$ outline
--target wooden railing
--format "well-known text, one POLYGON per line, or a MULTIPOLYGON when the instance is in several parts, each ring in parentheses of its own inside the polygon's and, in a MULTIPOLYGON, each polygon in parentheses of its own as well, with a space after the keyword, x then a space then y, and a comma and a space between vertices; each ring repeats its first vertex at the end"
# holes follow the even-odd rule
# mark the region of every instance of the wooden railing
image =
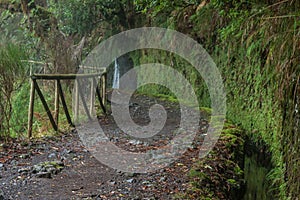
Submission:
POLYGON ((61 80, 75 80, 75 98, 74 121, 78 120, 79 106, 79 97, 83 105, 84 110, 90 121, 95 104, 95 96, 97 96, 102 110, 106 115, 106 107, 105 109, 106 101, 106 84, 107 74, 105 69, 101 69, 96 71, 98 73, 76 74, 33 74, 30 76, 31 80, 30 102, 29 106, 28 117, 28 138, 32 137, 33 119, 34 114, 35 94, 36 91, 40 99, 47 114, 51 124, 54 130, 58 132, 59 101, 60 99, 69 125, 74 126, 70 114, 62 87, 61 80), (39 86, 38 80, 51 80, 55 81, 55 106, 54 117, 51 111, 39 86), (90 102, 90 106, 88 109, 87 103, 84 96, 82 89, 81 91, 80 82, 85 79, 91 79, 90 102), (100 89, 99 87, 98 80, 96 80, 100 78, 100 89), (94 94, 96 89, 96 95, 94 94))

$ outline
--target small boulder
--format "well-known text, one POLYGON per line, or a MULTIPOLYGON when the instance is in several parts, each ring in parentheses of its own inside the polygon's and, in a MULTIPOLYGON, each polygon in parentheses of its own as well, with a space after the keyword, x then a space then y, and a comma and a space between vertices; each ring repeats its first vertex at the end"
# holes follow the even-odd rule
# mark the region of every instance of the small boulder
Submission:
POLYGON ((25 174, 26 174, 32 169, 28 168, 22 168, 18 170, 18 173, 25 174))
POLYGON ((56 158, 57 157, 55 153, 52 153, 48 155, 48 158, 56 158))
POLYGON ((51 173, 49 172, 40 172, 36 174, 36 177, 39 178, 52 178, 51 173))
POLYGON ((133 179, 129 179, 125 181, 128 183, 134 183, 135 181, 135 179, 131 178, 133 179))
POLYGON ((0 200, 5 200, 4 193, 0 188, 0 200))
POLYGON ((60 161, 52 161, 48 162, 42 162, 36 165, 34 165, 32 172, 33 173, 39 178, 51 178, 52 175, 55 175, 59 173, 64 167, 64 163, 60 161))
POLYGON ((139 145, 143 144, 143 142, 139 140, 131 140, 130 139, 129 144, 134 145, 139 145))
POLYGON ((28 154, 23 154, 19 156, 21 159, 26 159, 30 157, 30 155, 28 154))

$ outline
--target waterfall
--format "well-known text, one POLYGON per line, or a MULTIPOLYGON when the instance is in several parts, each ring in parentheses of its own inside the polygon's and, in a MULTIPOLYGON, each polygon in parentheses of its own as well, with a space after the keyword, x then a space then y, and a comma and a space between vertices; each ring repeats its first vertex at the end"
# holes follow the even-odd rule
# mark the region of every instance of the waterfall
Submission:
POLYGON ((113 84, 113 89, 119 89, 119 82, 120 74, 119 65, 117 61, 117 59, 115 59, 114 64, 114 69, 113 84))

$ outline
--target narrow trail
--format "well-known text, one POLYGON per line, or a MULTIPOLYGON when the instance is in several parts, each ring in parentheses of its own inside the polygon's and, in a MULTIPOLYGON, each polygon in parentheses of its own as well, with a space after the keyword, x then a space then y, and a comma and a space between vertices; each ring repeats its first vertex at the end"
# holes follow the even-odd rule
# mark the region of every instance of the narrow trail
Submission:
MULTIPOLYGON (((193 148, 189 148, 181 158, 167 167, 152 173, 126 173, 116 170, 104 165, 94 158, 92 154, 85 148, 76 131, 56 137, 45 138, 34 141, 28 142, 17 141, 1 148, 0 155, 0 193, 0 199, 21 199, 146 199, 175 199, 177 194, 185 192, 189 186, 187 174, 193 164, 196 160, 199 151, 198 147, 201 142, 201 135, 206 129, 207 124, 204 120, 200 122, 202 126, 194 142, 193 148)), ((163 147, 173 137, 174 132, 179 125, 180 119, 180 112, 179 105, 149 97, 139 95, 132 98, 133 103, 130 109, 131 115, 133 119, 137 124, 144 125, 150 122, 148 114, 150 106, 157 103, 163 105, 167 112, 168 116, 165 126, 161 132, 155 136, 149 139, 136 139, 130 137, 117 127, 112 116, 100 117, 99 122, 108 138, 118 146, 126 150, 135 152, 146 151, 150 149, 163 147)))

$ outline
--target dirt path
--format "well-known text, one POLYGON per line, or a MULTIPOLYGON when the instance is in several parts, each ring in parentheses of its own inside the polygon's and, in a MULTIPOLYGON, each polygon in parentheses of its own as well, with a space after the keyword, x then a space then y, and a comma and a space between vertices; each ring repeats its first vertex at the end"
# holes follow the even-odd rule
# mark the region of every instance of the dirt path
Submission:
MULTIPOLYGON (((58 137, 47 138, 37 141, 27 143, 25 142, 16 142, 6 146, 2 147, 0 155, 0 199, 175 199, 176 195, 186 190, 188 186, 187 172, 195 161, 197 156, 197 144, 201 142, 201 139, 195 141, 194 148, 190 148, 181 158, 166 168, 161 169, 154 173, 143 174, 131 173, 126 173, 109 168, 98 161, 86 150, 75 130, 74 132, 58 137)), ((177 104, 158 100, 149 97, 141 96, 136 96, 132 101, 132 105, 130 109, 133 120, 138 124, 145 124, 149 123, 148 111, 150 106, 156 103, 162 104, 166 109, 168 114, 168 118, 164 129, 157 135, 150 139, 144 140, 139 140, 129 137, 119 129, 114 122, 112 116, 104 117, 99 117, 99 122, 110 140, 120 147, 132 151, 139 151, 164 146, 173 136, 174 130, 179 126, 180 116, 179 106, 177 104)), ((202 125, 206 127, 206 121, 201 121, 202 125)), ((197 135, 201 137, 201 132, 197 135)))

